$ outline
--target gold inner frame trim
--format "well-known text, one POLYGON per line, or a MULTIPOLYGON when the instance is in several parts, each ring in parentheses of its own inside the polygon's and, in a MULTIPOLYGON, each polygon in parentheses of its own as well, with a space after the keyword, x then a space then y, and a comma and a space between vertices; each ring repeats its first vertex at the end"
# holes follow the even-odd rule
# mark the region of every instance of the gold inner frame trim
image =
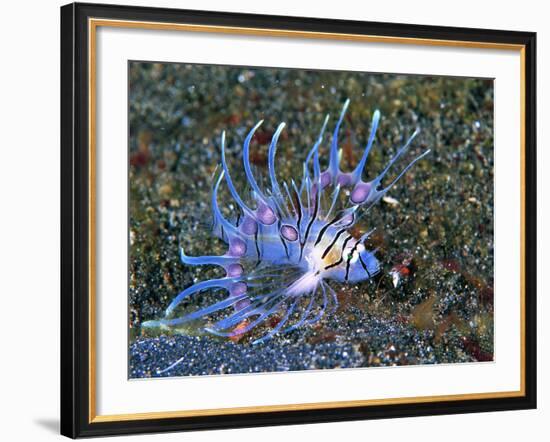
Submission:
POLYGON ((525 150, 525 110, 526 106, 525 75, 525 46, 520 44, 506 44, 490 42, 482 42, 368 35, 240 27, 100 19, 90 18, 88 22, 88 50, 89 136, 89 230, 88 234, 89 244, 89 368, 89 404, 88 421, 92 423, 191 417, 306 410, 319 410, 333 408, 340 408, 450 401, 508 398, 525 396, 525 315, 526 311, 525 300, 525 150), (186 410, 104 415, 96 414, 96 237, 96 42, 97 30, 99 26, 106 27, 178 31, 257 36, 301 38, 376 43, 418 45, 518 51, 520 55, 520 169, 521 218, 520 234, 520 390, 514 391, 458 394, 344 401, 239 407, 230 408, 186 410))

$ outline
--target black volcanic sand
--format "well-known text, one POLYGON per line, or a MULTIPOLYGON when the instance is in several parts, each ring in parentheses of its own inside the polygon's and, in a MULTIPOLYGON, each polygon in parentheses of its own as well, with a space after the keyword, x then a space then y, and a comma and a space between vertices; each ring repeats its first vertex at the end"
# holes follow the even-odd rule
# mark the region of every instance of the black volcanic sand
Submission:
MULTIPOLYGON (((131 62, 130 67, 130 251, 129 325, 130 329, 129 377, 164 376, 261 372, 309 369, 493 361, 493 84, 491 80, 400 75, 144 63, 131 62), (160 318, 173 297, 194 282, 220 276, 220 268, 183 266, 177 256, 181 245, 189 255, 224 254, 226 245, 211 235, 210 191, 213 173, 220 162, 220 134, 227 132, 227 155, 237 189, 246 188, 240 151, 245 136, 258 120, 265 120, 251 143, 251 159, 259 174, 265 175, 267 150, 272 133, 281 121, 288 123, 278 144, 278 176, 300 178, 302 161, 316 138, 326 113, 332 116, 321 152, 321 162, 326 166, 327 152, 336 119, 346 98, 352 99, 339 139, 343 151, 342 170, 351 170, 360 158, 369 133, 371 116, 376 108, 383 114, 364 176, 374 177, 418 126, 422 130, 396 171, 429 147, 433 152, 413 167, 390 192, 387 198, 372 208, 352 233, 357 234, 377 227, 368 247, 375 248, 383 270, 376 279, 352 285, 330 283, 338 293, 339 307, 314 326, 303 327, 259 345, 250 343, 270 329, 266 325, 234 342, 204 334, 193 325, 177 330, 142 329, 141 322, 160 318), (398 268, 400 279, 394 282, 390 272, 398 268)), ((185 307, 222 300, 222 293, 197 294, 185 307)), ((224 189, 219 196, 229 217, 234 205, 224 189)))

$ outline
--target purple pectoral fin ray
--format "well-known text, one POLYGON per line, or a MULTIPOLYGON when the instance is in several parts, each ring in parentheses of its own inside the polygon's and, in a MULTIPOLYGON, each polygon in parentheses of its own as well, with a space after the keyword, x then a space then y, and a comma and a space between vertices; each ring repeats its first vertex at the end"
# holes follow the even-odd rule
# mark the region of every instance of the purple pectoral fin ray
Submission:
POLYGON ((225 288, 227 289, 230 284, 236 281, 236 278, 221 278, 219 279, 215 279, 204 281, 199 282, 187 288, 178 294, 170 304, 166 310, 165 316, 169 316, 173 311, 184 299, 193 294, 200 291, 209 289, 214 288, 225 288))
POLYGON ((411 143, 419 132, 418 128, 393 157, 385 168, 376 178, 369 182, 364 182, 359 179, 350 196, 351 203, 362 205, 368 204, 370 207, 380 199, 384 194, 388 192, 395 183, 418 161, 430 152, 430 150, 428 150, 417 157, 409 163, 389 185, 382 189, 380 189, 381 182, 390 169, 409 147, 411 143))
POLYGON ((377 201, 390 190, 405 173, 418 161, 431 152, 428 150, 423 153, 410 162, 399 174, 389 185, 382 189, 378 190, 379 183, 386 172, 384 172, 372 183, 377 185, 372 189, 370 194, 366 202, 373 204, 377 201))
POLYGON ((301 220, 304 214, 304 207, 301 198, 301 194, 298 189, 294 180, 292 180, 292 184, 298 204, 297 205, 298 212, 297 219, 297 223, 296 223, 298 230, 300 237, 301 235, 301 220))
POLYGON ((313 156, 315 151, 317 151, 319 146, 322 141, 323 135, 329 120, 330 116, 328 113, 326 116, 318 137, 315 144, 314 145, 307 154, 305 164, 308 165, 311 160, 313 156))
POLYGON ((339 304, 338 301, 338 299, 336 293, 333 288, 329 285, 327 283, 327 286, 332 296, 333 302, 333 306, 330 313, 332 314, 332 313, 336 312, 337 309, 339 304))
POLYGON ((269 149, 268 154, 268 170, 270 178, 271 184, 272 192, 275 197, 282 197, 279 185, 277 181, 275 169, 275 158, 277 145, 279 137, 281 133, 285 126, 285 123, 281 123, 278 127, 272 138, 269 149))
POLYGON ((314 296, 314 292, 311 294, 309 302, 306 308, 301 315, 300 318, 297 323, 294 324, 286 328, 282 333, 286 333, 298 328, 302 326, 308 317, 313 305, 315 297, 314 296))
POLYGON ((278 299, 282 296, 277 297, 277 302, 267 311, 264 306, 259 307, 249 312, 242 318, 243 320, 250 316, 259 315, 259 317, 247 325, 243 328, 236 331, 225 332, 215 328, 204 328, 207 332, 220 336, 232 337, 238 334, 243 334, 247 332, 255 327, 259 324, 263 322, 268 317, 277 311, 278 311, 281 305, 287 300, 283 293, 282 299, 278 299))
POLYGON ((337 184, 334 190, 330 207, 325 216, 325 218, 329 218, 335 206, 338 199, 340 190, 341 188, 339 184, 337 184))
POLYGON ((199 319, 216 312, 224 309, 233 305, 246 298, 246 293, 241 295, 227 298, 223 300, 204 308, 188 314, 178 318, 170 319, 165 319, 160 321, 162 325, 172 326, 179 325, 199 319))
MULTIPOLYGON (((310 150, 307 156, 304 164, 305 166, 306 174, 309 174, 309 163, 316 153, 318 154, 318 150, 323 138, 324 133, 329 120, 330 116, 328 113, 326 116, 318 137, 316 142, 312 148, 310 150)), ((315 165, 314 163, 314 167, 315 169, 315 165)))
POLYGON ((216 322, 208 331, 213 330, 221 331, 233 326, 237 324, 253 314, 253 311, 259 308, 255 305, 251 304, 250 305, 242 309, 235 312, 229 316, 216 322))
POLYGON ((286 182, 284 182, 283 185, 284 186, 287 197, 290 202, 290 203, 295 215, 297 216, 298 214, 294 201, 291 195, 290 191, 286 182))
POLYGON ((415 163, 430 153, 431 151, 429 148, 428 150, 424 152, 409 163, 400 173, 389 185, 384 188, 382 192, 385 193, 411 168, 415 163))
POLYGON ((333 133, 333 137, 331 145, 329 163, 329 170, 333 179, 338 175, 339 169, 338 139, 339 130, 350 102, 348 98, 344 104, 337 124, 333 133))
MULTIPOLYGON (((328 305, 328 301, 324 284, 320 283, 323 299, 323 303, 322 307, 319 312, 315 317, 311 319, 306 321, 307 324, 313 324, 318 322, 324 314, 327 306, 328 305)), ((316 292, 316 290, 313 295, 314 297, 316 292)))
POLYGON ((224 266, 229 265, 234 263, 238 263, 238 259, 234 257, 230 256, 211 256, 207 255, 203 256, 190 256, 185 254, 183 248, 180 248, 180 258, 182 262, 187 265, 208 265, 208 264, 224 266))
POLYGON ((249 183, 252 188, 257 195, 265 201, 267 201, 265 196, 262 191, 259 187, 256 180, 253 175, 251 168, 250 161, 250 143, 254 134, 259 127, 263 122, 263 120, 260 120, 249 133, 246 138, 244 142, 243 149, 243 163, 246 176, 249 183))
POLYGON ((223 169, 213 187, 211 200, 211 204, 214 220, 215 226, 218 222, 225 231, 234 235, 240 236, 239 230, 232 224, 228 222, 222 214, 219 208, 217 201, 217 196, 220 184, 223 179, 225 173, 223 169))
POLYGON ((320 176, 321 175, 320 168, 319 154, 318 150, 316 150, 314 156, 314 163, 313 161, 314 169, 314 182, 318 185, 316 186, 322 190, 320 176))
POLYGON ((225 156, 225 132, 222 132, 221 144, 221 148, 222 166, 225 174, 225 178, 229 189, 232 196, 235 201, 244 212, 251 217, 255 218, 255 214, 244 202, 237 191, 230 176, 225 156))
MULTIPOLYGON (((378 184, 383 178, 387 173, 395 162, 405 153, 416 136, 419 132, 418 128, 413 134, 407 141, 398 151, 393 157, 385 168, 378 176, 374 181, 378 184)), ((413 164, 415 160, 406 168, 405 167, 405 171, 408 170, 408 167, 413 164)), ((420 157, 416 158, 419 159, 420 157)))
MULTIPOLYGON (((214 335, 224 337, 232 337, 238 335, 244 334, 251 330, 264 320, 267 315, 266 313, 262 313, 260 317, 246 325, 245 327, 241 328, 237 331, 236 330, 228 331, 224 331, 221 329, 210 327, 205 327, 205 331, 214 335)), ((239 320, 243 320, 255 314, 257 312, 249 312, 239 320)))
MULTIPOLYGON (((248 288, 259 287, 267 291, 265 293, 258 295, 248 295, 248 298, 251 299, 252 303, 243 309, 236 311, 232 314, 216 322, 211 328, 220 332, 239 323, 248 317, 264 313, 267 308, 275 302, 285 298, 285 289, 278 288, 273 291, 269 290, 271 287, 275 288, 277 284, 266 285, 265 283, 259 284, 250 283, 248 278, 247 283, 248 288)), ((262 274, 261 279, 271 276, 275 277, 276 275, 262 274)))
POLYGON ((372 147, 378 126, 380 118, 380 113, 377 109, 373 115, 371 127, 371 131, 369 137, 368 142, 361 159, 359 163, 355 169, 352 173, 352 180, 354 184, 361 179, 362 172, 364 168, 369 154, 372 147))
POLYGON ((299 301, 299 297, 297 297, 288 309, 284 316, 274 328, 264 336, 252 342, 253 345, 256 345, 265 341, 269 339, 279 331, 287 322, 291 314, 294 312, 295 308, 299 301))

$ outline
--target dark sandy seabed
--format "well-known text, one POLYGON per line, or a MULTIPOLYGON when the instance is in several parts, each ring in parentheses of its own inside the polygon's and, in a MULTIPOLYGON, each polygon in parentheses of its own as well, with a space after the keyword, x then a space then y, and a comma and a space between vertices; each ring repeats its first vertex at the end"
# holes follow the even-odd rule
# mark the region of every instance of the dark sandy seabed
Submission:
MULTIPOLYGON (((216 67, 173 64, 130 63, 130 173, 129 378, 164 376, 265 372, 314 369, 493 361, 493 87, 492 80, 358 73, 216 67), (191 255, 225 253, 226 245, 211 236, 210 190, 213 172, 220 161, 219 140, 222 130, 227 130, 229 163, 238 189, 245 185, 240 153, 243 138, 259 119, 266 120, 251 143, 252 161, 260 172, 265 171, 267 149, 272 134, 280 121, 288 123, 278 144, 278 177, 300 177, 302 161, 317 135, 327 112, 332 116, 320 157, 325 161, 334 123, 347 97, 352 101, 338 139, 343 150, 342 170, 351 170, 360 158, 367 140, 373 111, 379 108, 382 118, 366 170, 366 176, 377 174, 417 126, 422 129, 400 167, 428 148, 433 152, 408 172, 383 200, 370 210, 354 234, 377 228, 368 246, 376 249, 383 270, 376 279, 354 285, 332 284, 338 294, 339 308, 311 327, 303 327, 254 347, 251 342, 269 330, 269 324, 232 341, 203 334, 193 325, 176 331, 142 329, 141 322, 160 318, 173 297, 192 283, 220 275, 218 268, 184 266, 177 257, 180 245, 191 255), (397 272, 400 278, 394 282, 392 272, 397 272)), ((190 300, 204 306, 223 295, 200 293, 190 300)), ((228 217, 231 212, 230 198, 222 193, 219 201, 225 201, 228 217)))

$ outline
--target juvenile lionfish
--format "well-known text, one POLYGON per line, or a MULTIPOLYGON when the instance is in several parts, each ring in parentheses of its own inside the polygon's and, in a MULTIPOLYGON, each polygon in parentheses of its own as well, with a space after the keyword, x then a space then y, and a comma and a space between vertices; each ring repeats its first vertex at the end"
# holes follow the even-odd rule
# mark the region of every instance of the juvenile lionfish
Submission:
POLYGON ((252 171, 249 157, 251 141, 262 120, 248 133, 243 145, 244 171, 251 190, 252 206, 246 203, 235 186, 228 169, 225 150, 225 131, 221 136, 221 168, 214 180, 211 201, 213 216, 213 233, 229 245, 227 252, 220 256, 188 256, 180 249, 182 263, 189 265, 216 265, 224 268, 226 275, 221 278, 198 282, 179 293, 168 306, 162 319, 143 323, 145 327, 172 327, 193 321, 209 319, 204 330, 212 334, 224 337, 240 336, 266 321, 277 324, 253 343, 265 341, 278 333, 285 333, 304 325, 310 325, 319 321, 329 306, 334 311, 338 305, 336 293, 327 282, 355 283, 370 279, 381 270, 374 251, 367 250, 363 244, 373 230, 367 232, 357 238, 350 233, 351 229, 365 213, 419 160, 429 153, 428 149, 409 163, 388 186, 383 187, 381 182, 395 162, 402 156, 418 133, 418 128, 379 175, 367 182, 362 179, 364 167, 373 144, 381 114, 377 109, 373 115, 370 135, 361 160, 352 172, 342 172, 339 165, 341 154, 338 147, 338 133, 349 104, 349 98, 344 104, 333 133, 327 169, 320 171, 319 149, 329 118, 327 114, 318 137, 304 160, 301 184, 293 180, 278 182, 275 171, 275 158, 277 143, 286 123, 281 123, 272 137, 268 152, 269 188, 261 188, 252 171), (176 315, 175 308, 194 293, 213 289, 225 289, 228 295, 225 299, 181 316, 176 315), (218 204, 218 191, 223 180, 240 211, 238 219, 232 222, 223 216, 218 204), (267 321, 274 316, 278 321, 267 321))

